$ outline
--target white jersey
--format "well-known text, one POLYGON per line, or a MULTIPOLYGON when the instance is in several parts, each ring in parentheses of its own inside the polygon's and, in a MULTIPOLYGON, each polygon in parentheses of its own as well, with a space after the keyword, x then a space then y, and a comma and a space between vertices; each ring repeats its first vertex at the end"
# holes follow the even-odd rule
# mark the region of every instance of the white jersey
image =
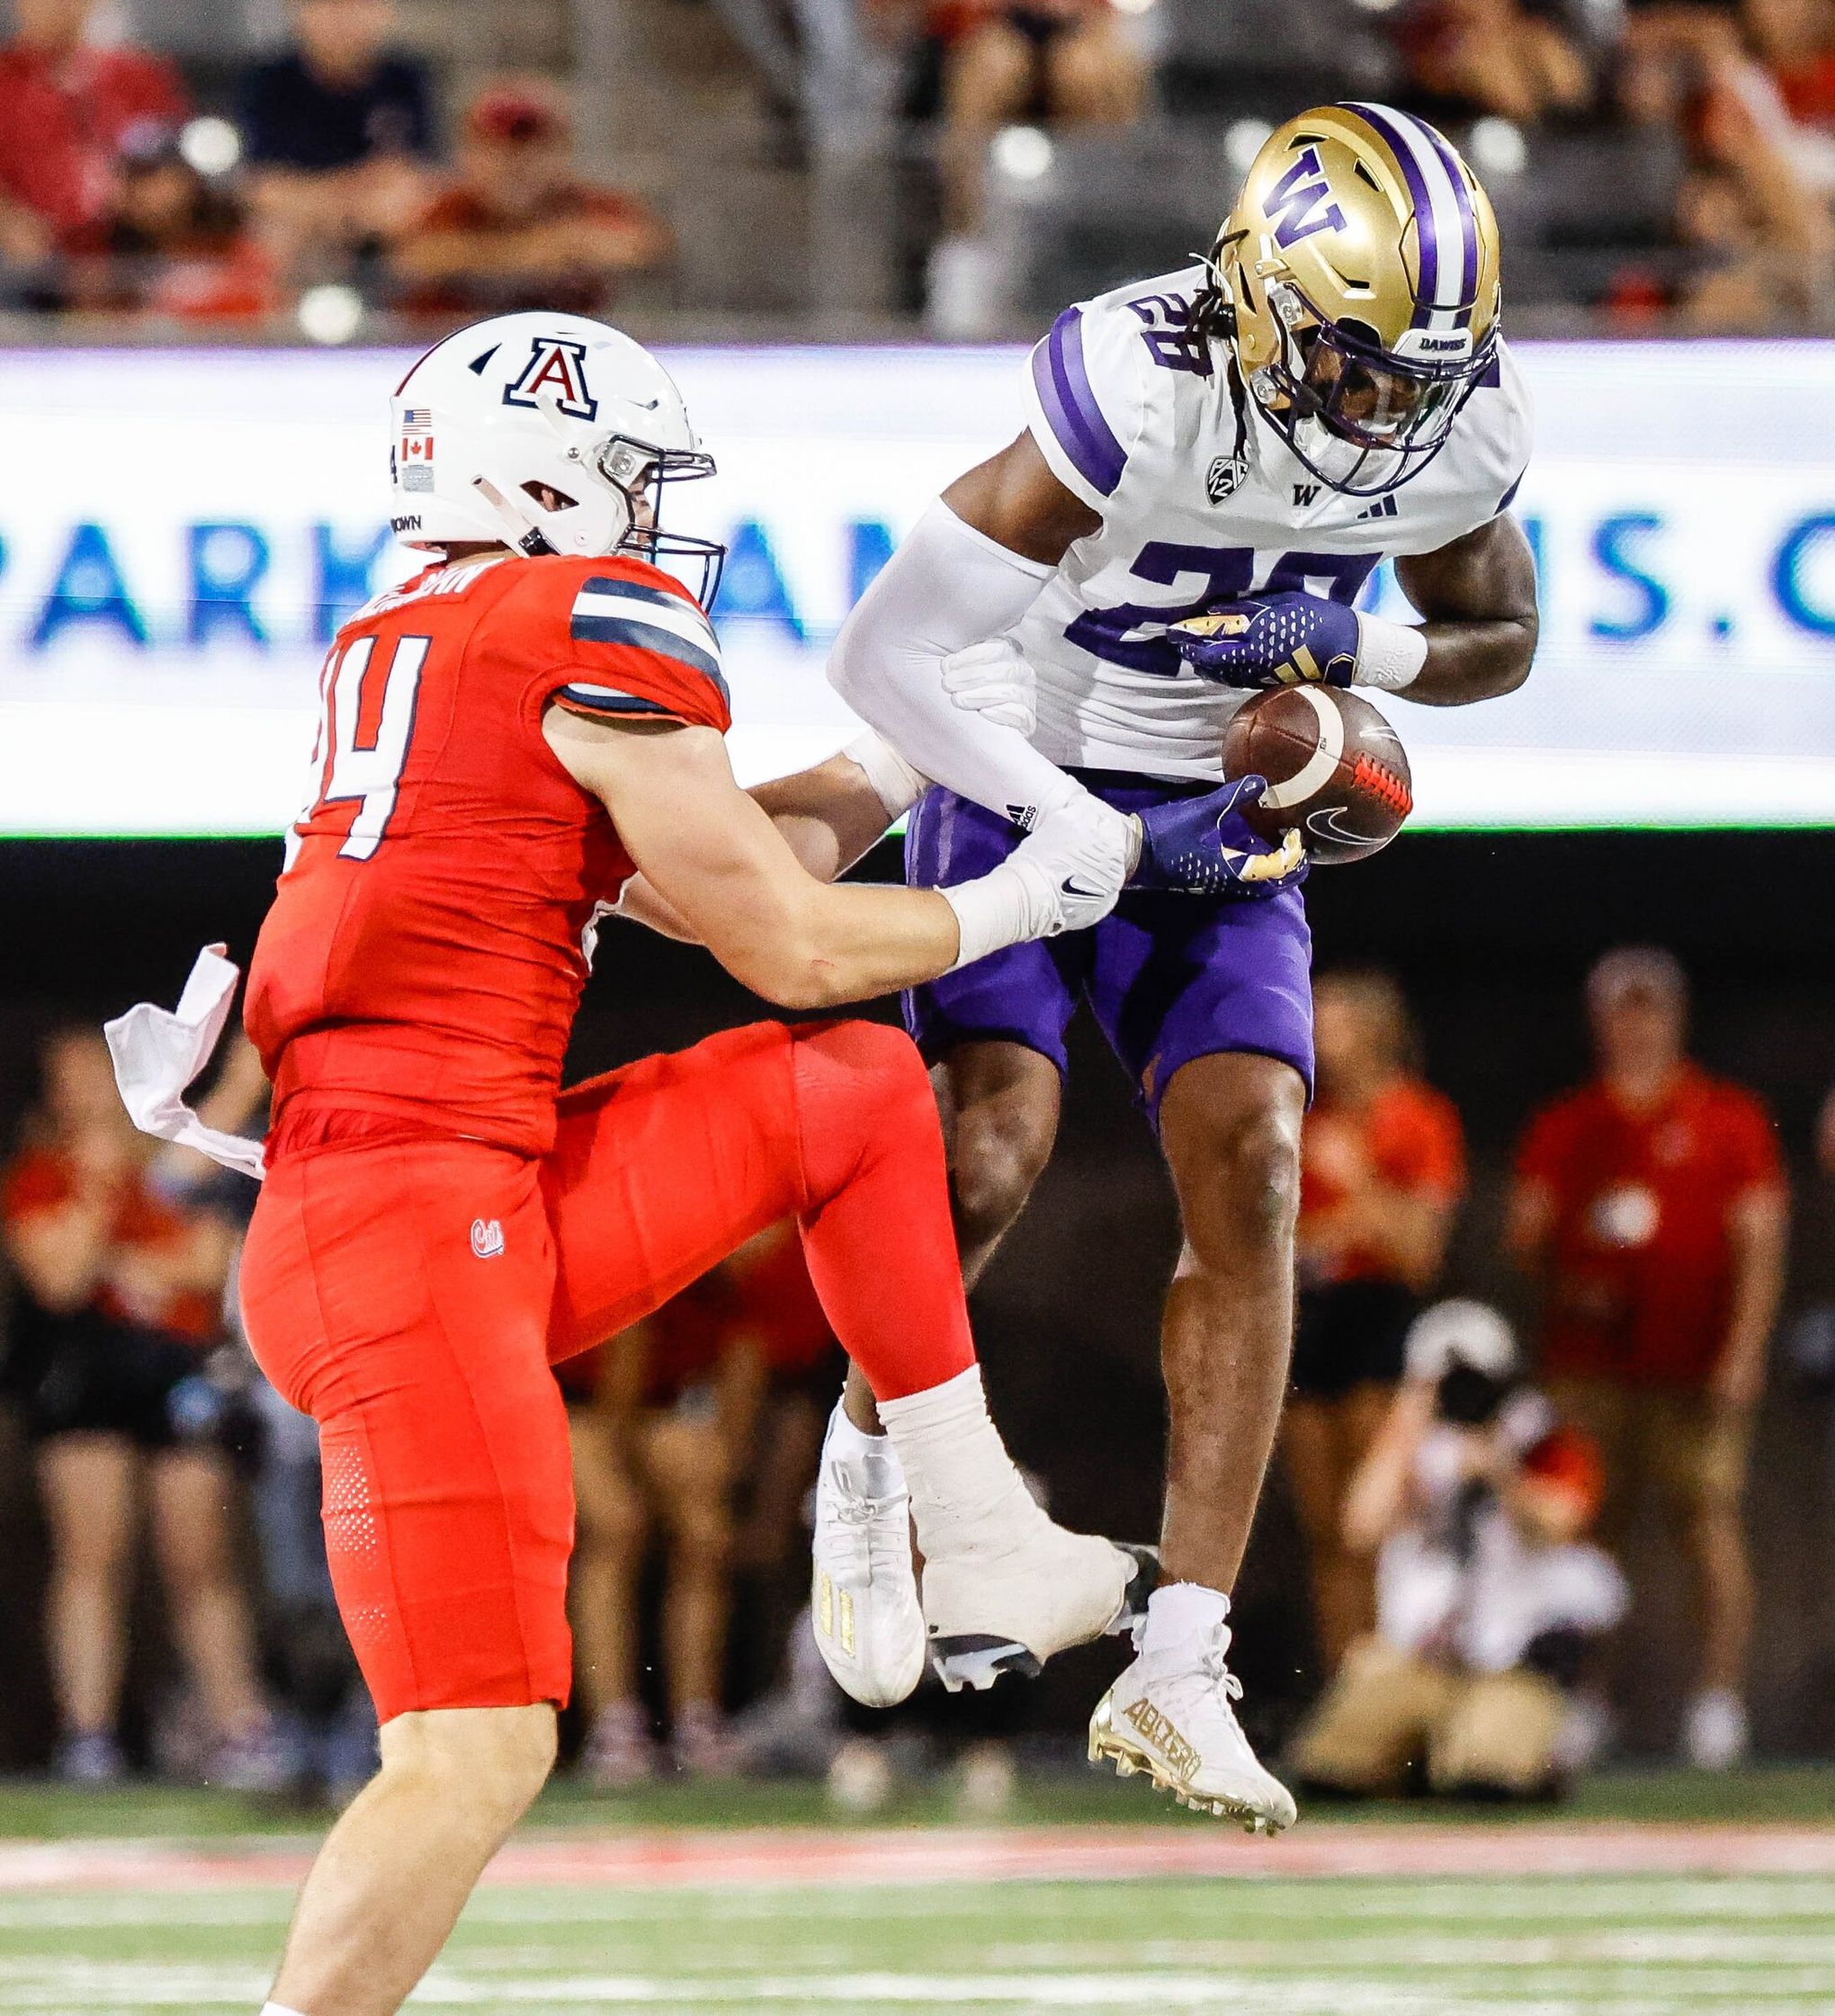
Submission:
POLYGON ((1243 594, 1302 590, 1348 603, 1383 556, 1431 552, 1491 520, 1512 498, 1531 452, 1531 411, 1522 375, 1500 343, 1496 371, 1466 400, 1442 450, 1401 487, 1375 498, 1342 496, 1311 474, 1245 395, 1240 416, 1220 346, 1192 333, 1192 304, 1208 279, 1199 265, 1070 308, 1034 353, 1028 380, 1031 431, 1058 479, 1102 518, 1101 530, 1076 542, 1013 635, 1037 675, 1037 748, 1058 765, 1180 777, 1219 777, 1223 725, 1249 695, 1207 682, 1187 668, 1165 634, 1168 624, 1243 594))

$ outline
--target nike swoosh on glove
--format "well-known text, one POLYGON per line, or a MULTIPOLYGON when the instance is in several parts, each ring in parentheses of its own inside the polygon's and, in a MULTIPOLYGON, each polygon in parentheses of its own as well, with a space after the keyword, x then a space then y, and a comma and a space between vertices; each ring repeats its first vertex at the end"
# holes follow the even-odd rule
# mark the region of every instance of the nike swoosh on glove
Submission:
POLYGON ((1252 775, 1207 794, 1150 808, 1138 815, 1143 836, 1140 860, 1129 888, 1258 898, 1272 897, 1302 879, 1307 866, 1301 833, 1290 828, 1278 846, 1273 847, 1249 825, 1243 809, 1257 802, 1266 789, 1266 779, 1252 775))
POLYGON ((1043 874, 1055 919, 1034 936, 1049 936, 1088 928, 1110 912, 1127 880, 1134 839, 1134 822, 1086 792, 1045 814, 1008 858, 1008 865, 1032 875, 1043 874))
POLYGON ((1305 593, 1288 592, 1240 599, 1212 612, 1170 625, 1168 633, 1188 665, 1204 678, 1231 688, 1258 690, 1305 683, 1351 685, 1361 640, 1356 611, 1344 605, 1305 593))

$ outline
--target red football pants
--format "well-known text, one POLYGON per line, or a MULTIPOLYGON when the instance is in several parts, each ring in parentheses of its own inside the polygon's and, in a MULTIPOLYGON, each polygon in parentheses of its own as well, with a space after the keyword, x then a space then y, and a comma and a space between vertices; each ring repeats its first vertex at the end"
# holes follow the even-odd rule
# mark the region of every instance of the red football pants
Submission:
POLYGON ((255 1356, 278 1391, 320 1422, 327 1555, 342 1615, 381 1719, 419 1709, 566 1701, 572 1651, 564 1605, 574 1507, 565 1411, 550 1364, 599 1343, 654 1309, 765 1226, 795 1214, 826 1316, 881 1398, 896 1397, 946 1380, 973 1363, 935 1106, 918 1053, 900 1031, 857 1024, 742 1028, 591 1081, 562 1096, 555 1148, 539 1161, 479 1142, 432 1136, 286 1151, 285 1125, 249 1233, 240 1279, 245 1320, 255 1356))

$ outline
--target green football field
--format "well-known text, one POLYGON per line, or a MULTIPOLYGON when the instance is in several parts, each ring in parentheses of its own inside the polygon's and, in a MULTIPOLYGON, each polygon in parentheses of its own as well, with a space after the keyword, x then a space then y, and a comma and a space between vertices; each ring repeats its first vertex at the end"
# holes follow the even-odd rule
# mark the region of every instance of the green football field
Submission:
MULTIPOLYGON (((1825 2016, 1835 2011, 1835 1838, 1830 1773, 1797 1773, 1705 1789, 1699 1782, 1631 1781, 1563 1817, 1320 1815, 1272 1845, 1187 1818, 1162 1823, 1124 1788, 1035 1798, 1012 1827, 957 1827, 913 1814, 905 1824, 828 1825, 805 1795, 697 1792, 694 1801, 553 1802, 500 1862, 413 2006, 528 2016, 587 2011, 811 2011, 843 2016, 918 2011, 1270 2012, 1282 2016, 1463 2016, 1466 2013, 1825 2016), (702 1800, 722 1810, 673 1823, 702 1800)), ((24 1791, 0 1797, 0 2009, 50 2016, 175 2010, 255 2014, 310 1840, 295 1831, 217 1832, 237 1810, 173 1796, 85 1801, 24 1791)))

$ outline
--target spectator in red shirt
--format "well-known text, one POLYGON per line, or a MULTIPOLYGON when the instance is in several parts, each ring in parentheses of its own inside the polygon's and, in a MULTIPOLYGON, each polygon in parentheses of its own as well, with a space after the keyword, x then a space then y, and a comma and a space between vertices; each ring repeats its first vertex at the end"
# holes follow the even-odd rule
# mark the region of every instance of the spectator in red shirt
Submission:
POLYGON ((410 314, 447 321, 541 307, 594 316, 611 307, 623 275, 663 263, 670 250, 669 233, 654 213, 634 195, 577 179, 572 166, 572 134, 565 106, 544 85, 517 83, 489 86, 474 100, 465 115, 459 175, 392 247, 391 268, 404 290, 400 306, 410 314))
POLYGON ((113 210, 119 186, 118 163, 126 140, 149 128, 172 130, 188 115, 188 96, 175 68, 159 58, 129 49, 92 47, 85 40, 95 0, 13 0, 14 38, 0 50, 0 256, 15 264, 35 264, 62 247, 72 236, 101 224, 113 210))
POLYGON ((1687 1753, 1700 1766, 1724 1769, 1748 1744, 1743 1687, 1754 1599, 1741 1510, 1753 1414, 1764 1385, 1767 1348, 1781 1293, 1788 1193, 1772 1124, 1755 1096, 1694 1064, 1686 1054, 1687 982, 1678 962, 1663 951, 1634 947, 1608 954, 1592 972, 1587 993, 1599 1073, 1594 1082, 1555 1101, 1534 1118, 1520 1150, 1511 1214, 1512 1245, 1543 1287, 1542 1369, 1556 1405, 1596 1436, 1606 1454, 1608 1490, 1602 1536, 1620 1550, 1639 1493, 1652 1486, 1698 1581, 1704 1634, 1702 1665, 1684 1733, 1687 1753))
POLYGON ((1317 1633, 1327 1671, 1374 1622, 1374 1590, 1371 1558, 1350 1549, 1344 1539, 1344 1501, 1403 1376, 1405 1337, 1443 1262, 1446 1236, 1465 1181, 1462 1128, 1452 1102, 1422 1080, 1415 1067, 1416 1039, 1405 1001, 1392 977, 1380 972, 1344 972, 1322 977, 1315 992, 1317 1096, 1304 1124, 1299 1233, 1302 1286, 1291 1393, 1283 1431, 1283 1454, 1309 1548, 1317 1633))
POLYGON ((215 1777, 247 1783, 264 1768, 271 1734, 256 1680, 248 1608, 231 1562, 227 1458, 209 1438, 210 1392, 200 1376, 207 1348, 219 1336, 221 1295, 236 1232, 227 1223, 164 1203, 147 1179, 151 1145, 136 1133, 115 1091, 109 1054, 99 1033, 72 1030, 53 1037, 43 1053, 43 1097, 22 1148, 0 1179, 0 1225, 16 1282, 7 1375, 23 1409, 51 1537, 46 1626, 53 1683, 63 1725, 60 1771, 74 1782, 108 1782, 123 1769, 114 1734, 125 1662, 139 1492, 145 1487, 154 1549, 170 1599, 169 1621, 222 1745, 215 1777))

